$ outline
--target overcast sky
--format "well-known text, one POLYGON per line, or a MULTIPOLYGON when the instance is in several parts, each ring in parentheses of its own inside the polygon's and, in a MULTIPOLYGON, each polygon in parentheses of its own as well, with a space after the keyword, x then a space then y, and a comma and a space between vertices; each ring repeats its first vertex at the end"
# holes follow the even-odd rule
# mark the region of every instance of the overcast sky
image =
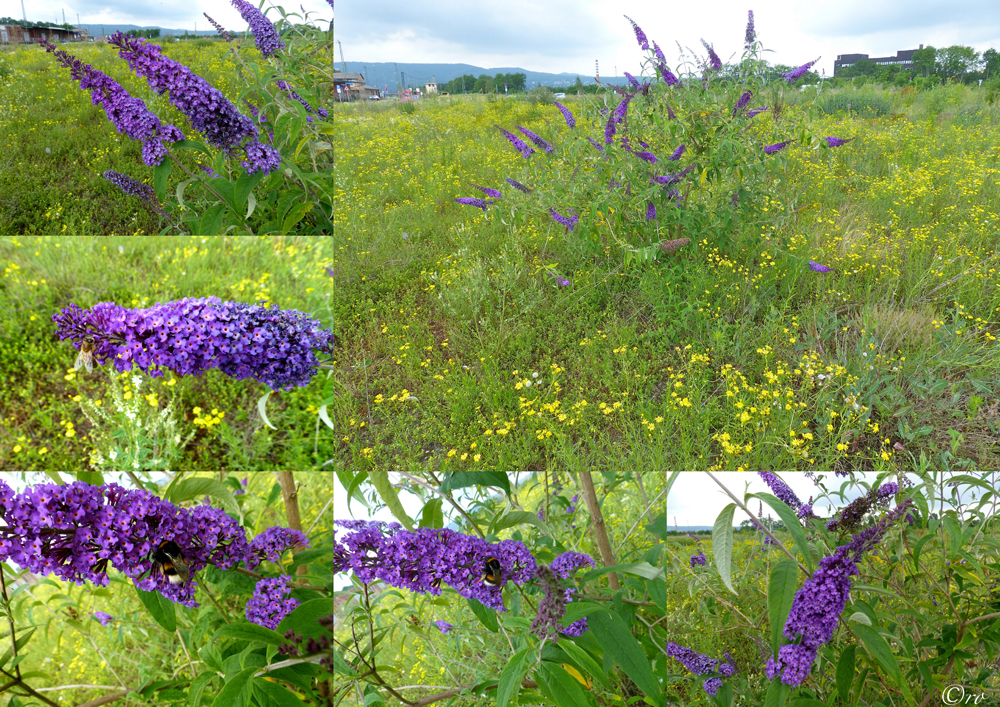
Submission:
MULTIPOLYGON (((227 0, 195 0, 179 3, 168 0, 47 0, 23 0, 28 22, 49 22, 62 23, 64 10, 66 22, 76 25, 78 15, 80 24, 134 24, 140 27, 155 26, 170 28, 195 30, 195 22, 199 31, 213 29, 202 13, 206 13, 227 30, 244 31, 249 27, 236 8, 227 0)), ((275 8, 267 11, 267 17, 273 21, 281 16, 276 9, 279 4, 289 13, 303 14, 300 5, 310 12, 309 19, 315 24, 318 17, 328 23, 333 14, 329 3, 324 0, 280 0, 265 4, 265 10, 273 4, 275 8)), ((22 4, 16 0, 0 0, 0 16, 22 19, 22 4)), ((258 6, 257 0, 252 0, 251 5, 258 6)))
POLYGON ((957 44, 971 46, 980 52, 991 47, 1000 50, 1000 0, 841 0, 837 2, 803 3, 780 0, 751 4, 726 0, 690 3, 637 0, 510 0, 488 3, 448 0, 343 0, 337 3, 335 35, 342 42, 345 59, 350 62, 468 63, 486 68, 519 67, 528 70, 593 76, 595 59, 599 60, 601 76, 637 74, 644 55, 624 14, 642 27, 651 44, 655 40, 674 68, 678 60, 677 43, 703 53, 700 38, 712 44, 723 61, 740 60, 749 10, 753 9, 758 38, 771 53, 764 55, 770 62, 797 66, 822 56, 815 69, 831 75, 837 54, 864 53, 871 57, 894 56, 898 50, 915 49, 921 44, 942 47, 957 44))

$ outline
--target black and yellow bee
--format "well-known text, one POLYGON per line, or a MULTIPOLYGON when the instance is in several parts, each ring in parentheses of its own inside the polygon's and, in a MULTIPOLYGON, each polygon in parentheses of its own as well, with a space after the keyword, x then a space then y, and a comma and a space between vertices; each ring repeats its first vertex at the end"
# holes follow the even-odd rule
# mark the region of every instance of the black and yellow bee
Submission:
POLYGON ((182 584, 190 579, 190 569, 186 559, 178 545, 173 541, 162 541, 153 555, 154 562, 158 563, 162 573, 171 584, 182 584))
POLYGON ((484 572, 482 576, 483 583, 489 586, 500 586, 502 583, 502 568, 498 559, 494 557, 489 557, 485 559, 484 572))

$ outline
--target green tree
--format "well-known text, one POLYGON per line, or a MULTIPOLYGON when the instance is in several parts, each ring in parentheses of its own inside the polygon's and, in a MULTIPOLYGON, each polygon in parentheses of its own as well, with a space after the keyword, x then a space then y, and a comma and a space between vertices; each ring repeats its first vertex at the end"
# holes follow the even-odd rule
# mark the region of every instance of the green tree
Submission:
POLYGON ((983 70, 986 79, 988 79, 1000 76, 1000 54, 994 49, 990 48, 983 52, 982 57, 983 65, 983 70))
POLYGON ((927 76, 934 72, 935 66, 936 49, 932 46, 928 46, 921 49, 915 50, 912 57, 913 66, 915 71, 923 76, 927 76))
POLYGON ((954 45, 943 49, 938 50, 935 63, 936 73, 943 78, 960 78, 968 72, 977 70, 981 62, 979 54, 971 47, 954 45))
POLYGON ((584 87, 582 81, 579 76, 577 76, 576 81, 574 85, 574 90, 579 91, 583 89, 584 87))
POLYGON ((869 59, 859 59, 853 66, 854 71, 856 76, 875 76, 880 68, 877 64, 869 59))

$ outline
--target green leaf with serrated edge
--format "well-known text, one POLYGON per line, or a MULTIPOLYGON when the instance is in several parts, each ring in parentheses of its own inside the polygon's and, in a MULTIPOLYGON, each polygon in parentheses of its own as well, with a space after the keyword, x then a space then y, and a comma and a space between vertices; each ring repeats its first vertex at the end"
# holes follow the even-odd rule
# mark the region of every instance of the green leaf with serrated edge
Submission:
POLYGON ((811 571, 813 567, 812 557, 803 527, 795 513, 789 506, 775 496, 765 493, 746 494, 748 498, 757 498, 767 503, 778 515, 783 522, 787 531, 792 537, 804 557, 804 563, 811 571))
POLYGON ((170 159, 164 158, 162 162, 154 168, 154 173, 153 177, 154 187, 158 200, 162 202, 166 194, 166 187, 169 175, 172 169, 173 163, 170 159))
POLYGON ((733 519, 737 504, 731 503, 722 510, 715 521, 712 534, 712 548, 715 564, 722 581, 729 590, 735 594, 737 593, 731 582, 731 565, 734 536, 733 519))
POLYGON ((198 141, 190 140, 185 139, 172 144, 172 148, 177 149, 193 149, 201 152, 211 159, 213 158, 213 154, 209 150, 204 144, 198 141))
POLYGON ((226 206, 223 204, 217 204, 205 211, 201 218, 199 226, 199 232, 194 235, 217 235, 221 227, 226 206))
POLYGON ((798 588, 798 564, 793 560, 786 558, 777 562, 771 571, 768 583, 768 608, 771 637, 772 654, 777 655, 783 631, 794 600, 794 596, 798 588))
POLYGON ((275 426, 270 423, 266 413, 266 402, 273 390, 268 390, 257 402, 257 409, 262 420, 266 425, 272 429, 277 430, 275 426))
POLYGON ((850 693, 850 689, 853 683, 855 670, 855 654, 857 646, 851 645, 846 648, 842 654, 838 662, 836 676, 836 683, 838 692, 842 701, 847 702, 850 693))

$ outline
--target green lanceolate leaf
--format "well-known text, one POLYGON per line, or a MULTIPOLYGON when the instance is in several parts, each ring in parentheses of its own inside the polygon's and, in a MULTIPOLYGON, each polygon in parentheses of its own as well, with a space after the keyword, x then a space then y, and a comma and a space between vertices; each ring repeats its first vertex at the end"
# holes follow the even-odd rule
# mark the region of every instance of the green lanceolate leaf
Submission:
POLYGON ((793 560, 787 558, 777 562, 771 571, 768 584, 768 609, 771 632, 771 640, 772 651, 775 656, 780 646, 782 633, 793 603, 795 593, 798 587, 798 564, 793 560))

